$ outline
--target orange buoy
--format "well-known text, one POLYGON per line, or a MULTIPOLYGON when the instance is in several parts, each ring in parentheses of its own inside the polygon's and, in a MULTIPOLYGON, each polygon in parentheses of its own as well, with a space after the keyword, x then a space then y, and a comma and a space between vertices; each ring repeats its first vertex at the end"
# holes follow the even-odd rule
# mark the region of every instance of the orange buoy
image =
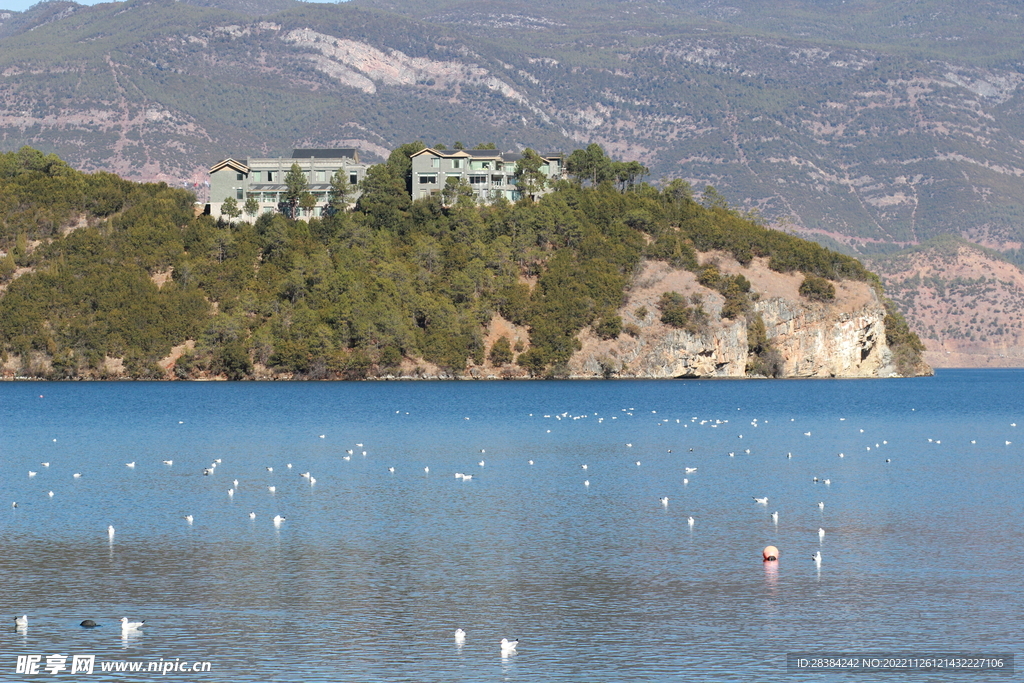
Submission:
POLYGON ((775 546, 768 545, 770 546, 765 547, 763 551, 763 561, 766 562, 775 561, 778 559, 779 551, 775 546))

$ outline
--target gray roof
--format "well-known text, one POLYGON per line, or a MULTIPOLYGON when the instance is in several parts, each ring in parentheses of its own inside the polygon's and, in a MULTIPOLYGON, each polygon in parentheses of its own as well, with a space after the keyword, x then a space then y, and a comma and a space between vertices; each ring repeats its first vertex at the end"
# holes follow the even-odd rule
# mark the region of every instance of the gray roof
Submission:
POLYGON ((358 161, 358 150, 354 148, 336 148, 332 149, 294 149, 291 158, 296 159, 307 159, 311 158, 324 159, 339 159, 346 158, 358 161))

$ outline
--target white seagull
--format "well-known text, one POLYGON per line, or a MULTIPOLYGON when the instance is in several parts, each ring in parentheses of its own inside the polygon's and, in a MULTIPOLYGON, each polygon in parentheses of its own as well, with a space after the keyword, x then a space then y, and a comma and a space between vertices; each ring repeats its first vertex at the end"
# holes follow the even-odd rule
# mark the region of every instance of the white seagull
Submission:
POLYGON ((112 525, 108 525, 107 533, 110 540, 113 540, 115 533, 115 529, 112 525))
POLYGON ((145 622, 144 620, 140 622, 130 622, 126 617, 122 617, 120 621, 122 633, 137 630, 143 627, 145 622))
POLYGON ((280 526, 282 522, 286 520, 286 518, 280 515, 277 515, 273 518, 273 522, 276 528, 280 526))
POLYGON ((168 466, 172 466, 173 464, 173 460, 163 460, 163 464, 167 465, 168 466))
POLYGON ((81 478, 82 474, 80 473, 74 473, 72 477, 76 479, 81 478))
POLYGON ((689 527, 693 527, 695 522, 694 518, 691 516, 689 516, 688 519, 688 523, 689 527))
POLYGON ((37 474, 37 472, 33 471, 29 471, 28 473, 28 477, 31 478, 36 476, 37 474))
POLYGON ((518 638, 512 641, 507 640, 506 638, 502 638, 500 643, 501 651, 502 655, 510 654, 515 652, 519 641, 518 638))
POLYGON ((192 525, 194 520, 193 515, 189 514, 184 516, 183 519, 185 519, 189 525, 192 525))
POLYGON ((663 506, 667 508, 669 503, 669 499, 666 495, 666 497, 662 497, 661 496, 660 501, 663 506))
POLYGON ((697 467, 686 467, 685 469, 685 473, 689 474, 697 471, 697 467))
POLYGON ((821 543, 823 539, 825 534, 825 530, 822 528, 818 528, 819 543, 821 543))
POLYGON ((276 491, 276 486, 268 486, 268 491, 271 493, 275 493, 276 491))
POLYGON ((255 512, 250 512, 249 514, 249 518, 251 519, 255 519, 256 515, 255 512))
POLYGON ((771 516, 774 524, 775 523, 777 525, 779 516, 778 511, 774 511, 771 516))
POLYGON ((129 469, 134 469, 135 467, 136 462, 135 461, 131 461, 133 462, 126 463, 126 467, 131 468, 129 469))
POLYGON ((457 628, 454 634, 454 638, 456 643, 460 643, 460 644, 464 642, 466 637, 466 633, 462 628, 457 628))
POLYGON ((759 498, 755 497, 752 497, 755 502, 759 504, 767 506, 768 502, 768 497, 759 498))
POLYGON ((819 508, 819 509, 823 510, 825 504, 823 503, 825 502, 818 502, 817 504, 819 508))
POLYGON ((15 627, 18 629, 25 629, 28 625, 28 621, 27 614, 20 616, 15 618, 15 627))
POLYGON ((47 468, 51 465, 50 464, 49 462, 43 462, 39 464, 43 465, 42 466, 47 468))
POLYGON ((822 557, 820 551, 817 551, 812 557, 812 558, 816 564, 820 566, 822 559, 822 557))

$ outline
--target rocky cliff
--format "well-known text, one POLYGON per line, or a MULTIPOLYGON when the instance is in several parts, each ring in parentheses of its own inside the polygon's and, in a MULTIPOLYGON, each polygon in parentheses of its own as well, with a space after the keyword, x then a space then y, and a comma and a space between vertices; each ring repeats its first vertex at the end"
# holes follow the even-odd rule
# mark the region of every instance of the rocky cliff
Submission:
MULTIPOLYGON (((723 296, 700 286, 694 273, 673 269, 664 263, 647 263, 621 312, 625 328, 634 332, 604 341, 588 330, 582 334, 583 347, 570 361, 569 375, 578 378, 608 376, 639 378, 708 377, 748 377, 748 331, 746 321, 721 319, 723 296), (710 321, 705 332, 692 333, 662 324, 656 302, 666 290, 702 297, 710 321)), ((751 283, 754 294, 753 315, 761 314, 769 341, 781 362, 781 376, 790 378, 869 377, 899 376, 894 357, 886 342, 884 305, 868 283, 847 281, 836 283, 836 299, 830 303, 811 302, 797 292, 803 275, 770 272, 763 260, 756 260, 745 268, 724 255, 711 255, 723 272, 743 274, 751 283)), ((913 374, 930 374, 932 369, 922 365, 913 374)))

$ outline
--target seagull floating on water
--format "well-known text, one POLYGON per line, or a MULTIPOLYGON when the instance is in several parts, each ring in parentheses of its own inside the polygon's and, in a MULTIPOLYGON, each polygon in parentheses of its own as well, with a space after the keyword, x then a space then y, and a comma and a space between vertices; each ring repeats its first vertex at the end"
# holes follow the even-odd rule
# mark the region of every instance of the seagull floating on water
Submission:
POLYGON ((137 630, 143 627, 145 623, 145 620, 138 622, 130 622, 126 617, 122 617, 120 621, 121 621, 121 628, 123 633, 130 631, 137 630))
POLYGON ((822 558, 820 551, 817 551, 812 557, 812 558, 817 565, 820 565, 822 558))
POLYGON ((275 493, 276 491, 276 486, 268 486, 268 491, 271 493, 275 493))
POLYGON ((249 514, 249 518, 251 519, 255 519, 256 515, 255 512, 250 512, 249 514))
POLYGON ((825 502, 818 502, 817 506, 818 504, 819 509, 823 510, 825 504, 823 503, 825 502))
POLYGON ((33 471, 29 471, 28 473, 28 477, 31 478, 36 476, 37 474, 37 472, 33 471))
POLYGON ((189 525, 192 525, 194 520, 193 515, 189 514, 184 516, 183 519, 185 519, 189 525))
POLYGON ((15 627, 19 629, 25 629, 28 625, 28 621, 27 614, 14 618, 15 623, 15 627))
POLYGON ((107 534, 108 532, 108 537, 112 540, 115 534, 115 529, 112 525, 108 525, 107 534))
POLYGON ((131 461, 133 462, 126 463, 126 467, 133 469, 135 468, 136 463, 135 461, 131 461))
POLYGON ((163 460, 163 464, 167 465, 168 466, 172 466, 173 464, 173 460, 163 460))
POLYGON ((825 530, 823 528, 819 528, 818 531, 819 541, 820 543, 823 539, 825 534, 825 530))
POLYGON ((779 516, 778 511, 774 511, 771 516, 773 521, 773 523, 777 524, 778 522, 778 518, 779 516))
POLYGON ((661 496, 660 501, 663 506, 667 508, 669 502, 669 498, 666 496, 667 497, 662 497, 661 496))
POLYGON ((466 637, 466 633, 462 628, 457 628, 454 634, 454 638, 457 643, 463 643, 466 637))
POLYGON ((286 520, 286 518, 280 515, 276 515, 273 519, 273 522, 275 526, 280 526, 282 522, 286 520))
POLYGON ((519 641, 518 638, 512 641, 508 641, 506 638, 502 638, 500 643, 501 651, 503 655, 515 652, 519 641))
POLYGON ((82 477, 82 474, 80 473, 74 473, 73 476, 73 478, 77 479, 82 477))
POLYGON ((757 497, 752 497, 754 501, 758 503, 758 504, 765 505, 765 507, 768 503, 768 497, 759 498, 757 497))
POLYGON ((697 467, 687 467, 686 466, 685 471, 687 474, 692 473, 697 471, 697 467))
POLYGON ((692 528, 695 522, 694 518, 691 516, 689 516, 688 519, 688 525, 692 528))

